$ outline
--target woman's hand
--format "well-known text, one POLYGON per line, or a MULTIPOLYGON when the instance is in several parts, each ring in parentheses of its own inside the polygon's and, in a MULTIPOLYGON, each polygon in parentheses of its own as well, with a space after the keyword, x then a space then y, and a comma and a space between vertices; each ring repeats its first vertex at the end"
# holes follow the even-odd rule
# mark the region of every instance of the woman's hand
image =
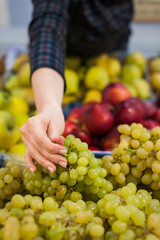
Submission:
POLYGON ((60 165, 66 168, 67 160, 59 154, 64 154, 68 151, 63 147, 64 139, 61 135, 63 134, 65 124, 63 114, 61 109, 52 109, 46 109, 36 116, 32 117, 21 127, 22 137, 27 149, 25 156, 26 165, 32 172, 36 172, 36 167, 33 160, 37 161, 41 165, 46 168, 53 173, 56 169, 55 163, 60 165))

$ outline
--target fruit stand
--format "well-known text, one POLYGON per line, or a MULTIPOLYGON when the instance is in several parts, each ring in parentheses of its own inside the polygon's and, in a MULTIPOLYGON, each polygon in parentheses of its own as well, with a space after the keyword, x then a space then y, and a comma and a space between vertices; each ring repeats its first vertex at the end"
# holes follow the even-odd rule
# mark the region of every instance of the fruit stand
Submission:
POLYGON ((66 121, 64 133, 65 140, 64 145, 68 153, 63 156, 67 159, 68 164, 66 169, 57 164, 55 173, 50 172, 36 163, 37 171, 33 174, 27 168, 24 161, 25 148, 19 128, 32 116, 37 114, 32 90, 29 79, 30 75, 30 69, 27 54, 19 54, 15 59, 12 69, 6 73, 3 67, 0 97, 0 234, 0 239, 25 240, 70 240, 88 239, 95 240, 160 240, 160 110, 159 78, 160 70, 160 58, 146 59, 142 53, 135 52, 122 59, 104 54, 94 59, 89 59, 84 63, 78 58, 66 58, 66 64, 65 75, 67 86, 63 101, 63 109, 66 121), (13 160, 18 154, 19 160, 13 160), (95 156, 92 152, 100 154, 95 156))

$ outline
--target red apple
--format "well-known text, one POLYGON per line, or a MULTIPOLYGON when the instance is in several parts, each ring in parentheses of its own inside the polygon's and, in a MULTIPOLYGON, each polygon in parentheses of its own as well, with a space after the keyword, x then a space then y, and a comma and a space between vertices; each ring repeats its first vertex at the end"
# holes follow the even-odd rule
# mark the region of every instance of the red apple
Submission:
POLYGON ((156 114, 154 116, 154 120, 156 120, 156 121, 160 122, 160 108, 158 108, 156 114))
POLYGON ((96 147, 96 146, 91 145, 90 147, 89 145, 89 149, 95 151, 93 150, 97 151, 100 151, 101 149, 96 147))
POLYGON ((120 134, 117 129, 117 126, 114 126, 101 140, 101 141, 100 145, 103 150, 108 151, 112 150, 113 148, 117 147, 120 139, 120 134))
POLYGON ((113 115, 108 109, 104 103, 95 103, 95 104, 91 106, 86 110, 83 119, 84 117, 84 123, 91 134, 99 135, 103 135, 104 134, 113 127, 114 123, 114 117, 113 115))
POLYGON ((113 105, 115 106, 118 103, 127 99, 131 97, 131 95, 127 88, 121 84, 119 83, 111 83, 113 84, 109 84, 103 91, 102 99, 104 102, 108 102, 113 105))
POLYGON ((144 119, 146 120, 142 120, 141 123, 143 126, 149 130, 150 130, 155 127, 158 126, 160 126, 159 122, 155 120, 149 119, 144 119))
POLYGON ((82 120, 83 107, 76 107, 72 109, 69 113, 66 119, 68 121, 74 121, 75 119, 81 122, 82 120))
POLYGON ((156 115, 158 109, 157 108, 155 104, 151 102, 148 101, 144 101, 145 109, 145 117, 146 119, 150 119, 154 117, 154 115, 156 115))
POLYGON ((84 129, 83 125, 75 123, 75 122, 70 121, 66 121, 65 125, 65 129, 63 135, 65 137, 70 134, 72 134, 76 137, 81 139, 81 141, 86 142, 89 146, 91 143, 91 139, 90 134, 85 130, 87 129, 84 129))
POLYGON ((120 103, 116 106, 115 115, 115 119, 118 124, 130 124, 134 122, 138 123, 139 122, 143 119, 144 115, 144 106, 142 101, 141 101, 137 98, 131 98, 129 99, 124 101, 120 103))

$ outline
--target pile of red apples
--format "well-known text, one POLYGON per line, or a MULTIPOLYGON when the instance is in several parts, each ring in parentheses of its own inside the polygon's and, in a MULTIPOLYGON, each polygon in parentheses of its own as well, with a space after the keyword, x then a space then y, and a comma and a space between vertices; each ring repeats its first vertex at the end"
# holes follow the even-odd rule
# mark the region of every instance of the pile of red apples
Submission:
POLYGON ((66 124, 64 134, 65 138, 68 134, 72 134, 77 137, 86 142, 91 150, 111 150, 118 145, 120 135, 117 130, 117 126, 120 124, 130 124, 134 122, 143 124, 143 126, 150 130, 154 127, 160 125, 160 109, 157 104, 147 101, 140 100, 139 98, 132 98, 129 92, 122 84, 118 83, 112 83, 105 88, 103 92, 102 103, 90 102, 80 107, 76 107, 71 110, 66 119, 66 124))

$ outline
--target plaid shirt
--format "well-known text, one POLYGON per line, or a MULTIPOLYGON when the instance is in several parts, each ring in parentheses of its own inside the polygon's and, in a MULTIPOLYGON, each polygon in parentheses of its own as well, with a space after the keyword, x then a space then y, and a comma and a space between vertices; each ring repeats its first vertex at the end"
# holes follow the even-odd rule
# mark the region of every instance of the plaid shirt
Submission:
POLYGON ((60 73, 64 79, 64 67, 65 55, 77 55, 83 58, 92 57, 106 51, 110 52, 118 50, 124 50, 130 33, 129 26, 133 13, 133 6, 131 0, 33 0, 34 8, 32 20, 29 26, 30 46, 30 52, 31 74, 37 69, 43 67, 48 67, 53 69, 60 73))

